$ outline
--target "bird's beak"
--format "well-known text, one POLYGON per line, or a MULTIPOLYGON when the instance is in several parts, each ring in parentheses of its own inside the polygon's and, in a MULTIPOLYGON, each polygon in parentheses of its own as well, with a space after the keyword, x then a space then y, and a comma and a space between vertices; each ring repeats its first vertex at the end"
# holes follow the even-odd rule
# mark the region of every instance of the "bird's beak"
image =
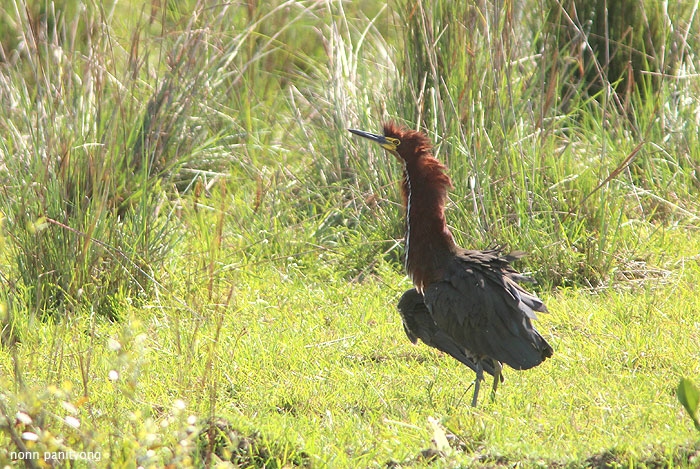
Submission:
POLYGON ((377 143, 385 149, 389 151, 395 152, 397 148, 398 144, 398 140, 393 138, 388 138, 382 135, 375 134, 355 129, 347 129, 352 133, 375 142, 377 143))

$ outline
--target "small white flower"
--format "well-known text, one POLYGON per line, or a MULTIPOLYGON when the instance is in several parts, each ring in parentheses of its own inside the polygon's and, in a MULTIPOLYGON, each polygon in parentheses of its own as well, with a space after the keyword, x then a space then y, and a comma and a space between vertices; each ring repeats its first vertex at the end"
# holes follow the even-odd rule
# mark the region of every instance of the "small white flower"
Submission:
POLYGON ((33 422, 30 416, 22 411, 18 411, 15 416, 16 419, 20 422, 26 425, 28 425, 32 423, 33 422))
POLYGON ((76 418, 72 416, 67 416, 64 418, 64 422, 69 426, 73 428, 78 429, 80 426, 80 421, 76 418))
POLYGON ((73 404, 69 402, 65 401, 61 401, 61 405, 68 413, 72 414, 76 414, 77 410, 73 404))
POLYGON ((22 434, 22 438, 27 441, 38 441, 39 438, 37 434, 33 432, 23 432, 22 434))

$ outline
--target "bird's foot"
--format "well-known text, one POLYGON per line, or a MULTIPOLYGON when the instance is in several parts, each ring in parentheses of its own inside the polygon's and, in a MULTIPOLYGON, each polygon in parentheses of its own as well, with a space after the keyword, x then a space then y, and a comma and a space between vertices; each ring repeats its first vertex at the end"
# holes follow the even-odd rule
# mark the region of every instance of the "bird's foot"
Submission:
POLYGON ((492 388, 491 397, 492 401, 495 401, 496 393, 499 382, 502 378, 502 366, 500 362, 495 361, 494 372, 494 380, 492 388))
POLYGON ((483 374, 483 366, 480 360, 477 363, 476 378, 474 384, 474 392, 472 402, 472 407, 476 407, 479 392, 481 383, 484 379, 483 374))

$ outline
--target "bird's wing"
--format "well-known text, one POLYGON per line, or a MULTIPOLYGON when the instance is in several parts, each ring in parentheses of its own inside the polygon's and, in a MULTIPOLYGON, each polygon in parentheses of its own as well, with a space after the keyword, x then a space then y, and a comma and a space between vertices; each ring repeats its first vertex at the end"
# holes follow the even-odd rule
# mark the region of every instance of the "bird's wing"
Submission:
MULTIPOLYGON (((398 308, 403 320, 404 329, 409 339, 414 345, 419 337, 427 345, 448 354, 475 372, 477 371, 475 361, 447 334, 438 328, 423 300, 423 295, 414 289, 410 289, 403 294, 398 304, 398 308)), ((493 376, 495 373, 495 363, 491 360, 485 360, 482 364, 485 372, 493 376)))
POLYGON ((425 291, 424 301, 439 329, 445 332, 461 347, 472 352, 477 357, 488 357, 507 364, 516 369, 527 369, 537 365, 552 354, 552 349, 533 327, 531 322, 535 311, 544 311, 544 305, 537 297, 525 291, 509 275, 508 259, 498 255, 498 251, 464 251, 457 255, 448 267, 443 280, 432 284, 425 291))
POLYGON ((415 345, 420 337, 420 324, 418 317, 422 314, 420 306, 425 307, 423 300, 422 295, 414 289, 410 289, 403 294, 398 304, 398 309, 402 319, 404 330, 409 340, 415 345))

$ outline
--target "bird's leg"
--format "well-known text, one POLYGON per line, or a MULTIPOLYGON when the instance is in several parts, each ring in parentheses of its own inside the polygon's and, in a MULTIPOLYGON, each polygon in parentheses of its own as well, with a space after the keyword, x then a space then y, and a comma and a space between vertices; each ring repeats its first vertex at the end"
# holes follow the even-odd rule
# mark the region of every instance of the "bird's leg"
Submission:
POLYGON ((495 401, 495 398, 498 385, 501 377, 502 371, 502 364, 498 361, 494 360, 495 364, 494 369, 494 379, 491 396, 492 397, 492 401, 495 401))
POLYGON ((483 366, 480 360, 476 360, 476 375, 474 392, 472 402, 472 407, 476 407, 478 394, 479 393, 481 381, 483 380, 483 366))

